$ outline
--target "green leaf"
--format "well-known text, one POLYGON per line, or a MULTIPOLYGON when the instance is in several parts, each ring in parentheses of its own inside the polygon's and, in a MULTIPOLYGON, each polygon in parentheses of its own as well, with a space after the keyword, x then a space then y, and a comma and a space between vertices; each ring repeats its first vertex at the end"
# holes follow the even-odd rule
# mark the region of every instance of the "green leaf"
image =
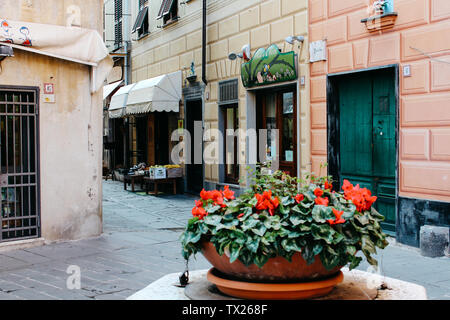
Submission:
POLYGON ((356 253, 356 247, 354 246, 346 246, 346 253, 352 256, 354 256, 356 253))
POLYGON ((325 223, 327 220, 335 218, 333 213, 332 212, 332 208, 319 205, 315 205, 312 211, 312 217, 314 220, 315 221, 319 223, 325 223))
POLYGON ((311 227, 311 232, 315 240, 324 240, 327 244, 332 244, 333 238, 335 231, 328 225, 320 225, 312 224, 311 227))
POLYGON ((289 216, 289 222, 290 220, 293 226, 297 226, 305 221, 302 216, 301 216, 298 214, 293 214, 289 216))
POLYGON ((302 249, 297 243, 295 239, 283 239, 281 243, 281 245, 285 250, 289 252, 292 251, 301 252, 302 250, 302 249))
POLYGON ((362 258, 361 257, 351 256, 349 260, 350 260, 351 264, 350 263, 349 269, 351 270, 355 268, 359 265, 362 260, 362 258))
POLYGON ((386 218, 377 211, 377 210, 372 207, 371 206, 371 210, 370 212, 371 216, 381 221, 384 221, 385 219, 386 218))
POLYGON ((268 256, 261 254, 255 256, 255 264, 260 268, 261 268, 265 265, 269 258, 268 256))
POLYGON ((247 240, 246 245, 247 249, 250 251, 254 253, 256 253, 259 247, 259 245, 261 240, 262 239, 257 237, 255 238, 250 238, 250 236, 247 240))
POLYGON ((220 223, 222 219, 222 216, 218 215, 209 215, 205 217, 203 221, 204 221, 204 223, 209 225, 218 226, 220 223))
POLYGON ((267 229, 264 224, 263 224, 259 222, 255 227, 250 230, 257 235, 261 236, 262 237, 266 231, 267 229))
POLYGON ((293 231, 288 230, 289 234, 288 232, 288 238, 290 239, 297 238, 305 234, 303 232, 299 232, 293 231))
POLYGON ((256 197, 253 197, 252 199, 248 201, 248 204, 252 206, 252 207, 256 206, 258 199, 257 201, 256 197))
POLYGON ((326 250, 322 250, 320 257, 323 264, 327 270, 331 270, 336 267, 339 263, 339 256, 331 247, 327 247, 326 250))
POLYGON ((232 263, 238 259, 240 251, 242 247, 237 245, 233 245, 229 247, 230 253, 230 263, 232 263))
POLYGON ((252 218, 248 218, 250 219, 245 220, 243 224, 242 225, 242 230, 246 231, 255 227, 259 222, 259 221, 252 218))
POLYGON ((189 231, 185 233, 185 241, 183 241, 187 244, 192 243, 197 243, 200 239, 202 234, 198 232, 196 233, 189 231))
POLYGON ((307 265, 311 265, 315 260, 315 255, 313 249, 309 246, 305 246, 302 251, 302 256, 305 260, 307 263, 307 265))
POLYGON ((211 205, 210 204, 206 206, 205 209, 208 214, 213 214, 220 210, 221 208, 222 207, 215 205, 217 206, 211 205))
POLYGON ((370 223, 369 218, 368 216, 364 214, 365 215, 355 214, 354 217, 355 220, 359 222, 360 225, 364 227, 365 226, 369 224, 370 223))
POLYGON ((284 206, 288 206, 294 203, 296 201, 290 196, 286 196, 281 199, 281 204, 284 206))
POLYGON ((310 225, 302 224, 299 227, 300 231, 304 233, 305 232, 309 232, 311 230, 311 226, 310 225))
POLYGON ((367 252, 371 254, 376 254, 376 249, 374 244, 370 238, 369 236, 362 236, 361 238, 362 242, 362 246, 361 247, 363 251, 363 252, 367 252))
POLYGON ((311 207, 316 203, 312 202, 307 202, 303 201, 299 203, 299 207, 306 209, 311 209, 311 207))
POLYGON ((343 240, 344 240, 345 237, 340 233, 338 232, 336 232, 333 237, 333 244, 337 244, 343 240))
POLYGON ((221 229, 233 230, 239 223, 239 221, 237 220, 233 220, 231 221, 227 221, 217 225, 216 230, 217 231, 221 229))
POLYGON ((280 213, 284 216, 285 216, 289 215, 290 211, 290 208, 285 206, 281 204, 280 203, 279 209, 280 213))
POLYGON ((314 256, 320 254, 323 249, 323 248, 322 244, 318 243, 316 243, 315 245, 314 243, 313 250, 314 256))
POLYGON ((278 230, 281 228, 280 219, 280 217, 278 216, 268 216, 268 218, 264 221, 264 225, 265 225, 267 229, 271 229, 278 230))

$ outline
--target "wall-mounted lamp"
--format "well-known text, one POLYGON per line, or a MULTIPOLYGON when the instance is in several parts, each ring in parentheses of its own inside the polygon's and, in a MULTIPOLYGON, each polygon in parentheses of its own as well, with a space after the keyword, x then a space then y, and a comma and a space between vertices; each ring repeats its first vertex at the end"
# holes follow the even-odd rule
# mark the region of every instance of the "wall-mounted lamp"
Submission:
POLYGON ((242 47, 242 51, 236 54, 237 53, 230 53, 228 57, 230 61, 231 60, 235 60, 236 58, 240 58, 246 60, 244 61, 249 61, 251 58, 251 50, 250 45, 247 44, 242 47))
POLYGON ((4 60, 7 57, 12 57, 14 56, 13 49, 12 47, 8 46, 0 45, 0 62, 4 60))
POLYGON ((285 40, 286 42, 292 45, 296 41, 303 43, 304 41, 304 36, 288 36, 285 40))

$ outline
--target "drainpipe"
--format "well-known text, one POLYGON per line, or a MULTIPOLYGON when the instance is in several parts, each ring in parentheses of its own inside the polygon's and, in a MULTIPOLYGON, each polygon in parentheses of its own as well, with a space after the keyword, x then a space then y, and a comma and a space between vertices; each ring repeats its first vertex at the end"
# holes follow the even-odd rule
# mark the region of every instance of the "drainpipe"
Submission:
MULTIPOLYGON (((124 79, 125 85, 129 85, 131 81, 130 80, 130 69, 131 65, 130 48, 130 20, 131 14, 129 6, 129 2, 130 1, 126 0, 122 2, 125 14, 122 18, 124 23, 123 24, 123 30, 126 32, 123 32, 124 43, 125 51, 126 55, 124 59, 124 79)), ((130 167, 129 158, 129 122, 128 118, 125 118, 123 123, 124 125, 125 133, 123 149, 123 163, 125 168, 127 169, 130 167)))
POLYGON ((208 83, 208 82, 206 78, 206 40, 207 42, 206 35, 207 28, 206 21, 206 17, 207 11, 206 13, 207 4, 207 0, 203 0, 203 13, 202 11, 203 16, 202 35, 202 80, 205 85, 205 87, 208 83))

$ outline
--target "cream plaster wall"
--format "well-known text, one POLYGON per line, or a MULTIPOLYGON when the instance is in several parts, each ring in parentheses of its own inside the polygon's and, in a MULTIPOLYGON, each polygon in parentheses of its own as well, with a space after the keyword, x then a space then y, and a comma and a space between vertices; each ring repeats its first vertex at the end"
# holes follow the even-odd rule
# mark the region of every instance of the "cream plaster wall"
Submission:
MULTIPOLYGON (((3 61, 0 76, 0 85, 31 86, 40 88, 40 104, 39 113, 41 200, 41 232, 46 241, 67 240, 78 239, 100 235, 102 231, 102 168, 101 164, 102 152, 102 94, 101 90, 94 94, 90 94, 90 68, 86 66, 14 49, 14 56, 3 61), (46 82, 55 83, 56 104, 44 103, 42 98, 43 86, 46 82)), ((81 8, 81 27, 102 30, 102 0, 81 1, 59 0, 50 1, 46 0, 16 1, 7 0, 0 3, 1 16, 9 19, 51 24, 65 25, 66 20, 62 14, 70 5, 75 4, 81 8)))
MULTIPOLYGON (((251 44, 252 54, 260 47, 267 47, 271 44, 277 44, 283 52, 297 49, 285 42, 285 37, 292 35, 305 35, 305 43, 299 59, 299 77, 306 76, 306 86, 301 87, 299 103, 301 130, 298 146, 301 151, 301 172, 310 171, 310 127, 308 45, 308 19, 307 0, 250 0, 246 1, 228 0, 209 0, 208 4, 207 17, 207 56, 206 77, 209 82, 205 90, 210 99, 205 99, 204 119, 206 127, 218 128, 218 81, 239 78, 239 111, 241 127, 246 129, 246 91, 240 79, 240 70, 241 60, 230 61, 227 57, 230 52, 239 52, 244 44, 251 44)), ((202 75, 202 32, 201 27, 202 1, 194 0, 179 7, 180 20, 165 28, 157 28, 154 18, 150 17, 151 33, 146 37, 138 41, 133 41, 132 49, 132 81, 135 82, 163 74, 187 69, 193 60, 199 80, 202 75)), ((205 180, 219 182, 219 165, 205 165, 205 180)), ((150 11, 158 11, 161 0, 151 1, 150 11)), ((240 137, 240 152, 245 152, 244 137, 240 137)), ((246 177, 245 165, 241 165, 241 178, 246 177)), ((213 158, 218 162, 218 151, 213 158)))

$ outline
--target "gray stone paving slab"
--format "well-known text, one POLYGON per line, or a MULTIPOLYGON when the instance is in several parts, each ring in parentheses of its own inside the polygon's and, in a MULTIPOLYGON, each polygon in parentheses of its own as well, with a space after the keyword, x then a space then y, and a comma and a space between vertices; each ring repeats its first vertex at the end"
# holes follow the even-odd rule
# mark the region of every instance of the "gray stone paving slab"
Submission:
MULTIPOLYGON (((161 195, 157 197, 137 194, 123 190, 123 183, 108 181, 103 183, 103 204, 104 232, 102 236, 90 239, 53 244, 22 250, 0 252, 0 300, 19 299, 42 299, 99 300, 124 299, 166 275, 172 273, 181 274, 185 268, 185 262, 181 255, 181 248, 179 238, 187 222, 191 217, 191 209, 196 198, 189 195, 161 195), (68 290, 66 283, 69 276, 66 271, 70 265, 80 266, 81 275, 81 290, 68 290)), ((450 258, 425 258, 420 255, 420 250, 398 245, 391 245, 378 254, 382 275, 416 283, 426 287, 430 299, 450 299, 450 258)), ((209 264, 200 253, 189 262, 190 271, 210 268, 209 264)), ((363 262, 358 268, 367 272, 369 265, 363 262)))

